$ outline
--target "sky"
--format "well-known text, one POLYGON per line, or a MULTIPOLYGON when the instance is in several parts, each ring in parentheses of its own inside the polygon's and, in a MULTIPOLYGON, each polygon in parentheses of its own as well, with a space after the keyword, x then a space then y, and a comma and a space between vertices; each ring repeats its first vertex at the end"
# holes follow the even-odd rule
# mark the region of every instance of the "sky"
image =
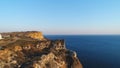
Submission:
POLYGON ((120 0, 0 0, 0 32, 5 32, 24 31, 42 31, 44 35, 45 34, 120 34, 120 0))

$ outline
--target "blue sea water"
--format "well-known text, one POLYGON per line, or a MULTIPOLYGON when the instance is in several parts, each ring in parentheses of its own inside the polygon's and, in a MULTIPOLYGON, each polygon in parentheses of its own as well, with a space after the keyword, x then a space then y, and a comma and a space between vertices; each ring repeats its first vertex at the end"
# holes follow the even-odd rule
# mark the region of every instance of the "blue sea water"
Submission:
POLYGON ((64 39, 66 43, 66 47, 71 50, 73 50, 77 52, 77 55, 81 62, 84 68, 120 68, 120 35, 46 35, 47 38, 52 39, 64 39))

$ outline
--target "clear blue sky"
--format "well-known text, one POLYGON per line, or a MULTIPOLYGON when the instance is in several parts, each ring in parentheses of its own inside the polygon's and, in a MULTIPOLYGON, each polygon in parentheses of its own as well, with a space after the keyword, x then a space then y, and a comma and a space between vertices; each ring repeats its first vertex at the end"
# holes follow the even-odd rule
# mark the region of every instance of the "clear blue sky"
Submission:
POLYGON ((120 0, 0 0, 0 32, 21 31, 25 31, 30 30, 28 31, 34 30, 41 31, 45 34, 120 34, 120 0))

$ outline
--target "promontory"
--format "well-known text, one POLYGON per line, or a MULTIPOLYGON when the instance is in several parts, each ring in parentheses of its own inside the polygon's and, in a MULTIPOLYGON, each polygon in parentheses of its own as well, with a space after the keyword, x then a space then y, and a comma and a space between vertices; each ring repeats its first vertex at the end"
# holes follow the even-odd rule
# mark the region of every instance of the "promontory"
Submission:
POLYGON ((0 41, 0 68, 83 68, 82 65, 77 57, 77 56, 76 52, 71 50, 67 49, 65 45, 65 41, 63 39, 55 40, 48 39, 43 36, 41 32, 35 31, 28 31, 24 32, 12 32, 4 33, 0 33, 1 36, 0 41))

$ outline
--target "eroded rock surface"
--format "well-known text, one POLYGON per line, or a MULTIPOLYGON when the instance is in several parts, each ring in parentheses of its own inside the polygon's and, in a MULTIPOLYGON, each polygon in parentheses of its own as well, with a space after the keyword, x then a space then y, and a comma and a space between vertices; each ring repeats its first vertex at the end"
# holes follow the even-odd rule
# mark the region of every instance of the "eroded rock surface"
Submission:
POLYGON ((76 52, 66 49, 64 40, 48 40, 44 38, 41 32, 31 31, 33 32, 21 32, 7 33, 3 33, 4 39, 1 39, 0 42, 0 68, 82 68, 82 66, 78 58, 77 59, 77 55, 76 52))

